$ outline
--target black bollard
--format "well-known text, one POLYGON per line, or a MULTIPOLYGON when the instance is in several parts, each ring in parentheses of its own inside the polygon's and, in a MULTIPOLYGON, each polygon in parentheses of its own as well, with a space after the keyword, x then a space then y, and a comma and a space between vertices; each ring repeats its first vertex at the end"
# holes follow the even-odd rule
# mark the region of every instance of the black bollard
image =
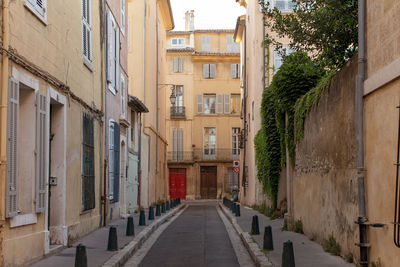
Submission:
POLYGON ((263 248, 264 250, 268 250, 270 251, 274 250, 273 245, 272 229, 271 226, 266 226, 264 231, 263 248))
POLYGON ((156 204, 156 216, 161 216, 160 205, 161 204, 156 204))
POLYGON ((240 204, 236 204, 235 216, 238 217, 240 217, 240 204))
POLYGON ((182 204, 181 203, 181 199, 179 198, 178 198, 178 205, 182 204))
POLYGON ((127 221, 126 236, 132 236, 136 235, 134 233, 134 228, 133 217, 131 216, 129 216, 127 221))
POLYGON ((81 242, 76 248, 75 263, 74 267, 87 267, 87 260, 86 247, 81 242))
POLYGON ((166 204, 166 211, 169 211, 170 209, 169 201, 167 199, 166 204))
POLYGON ((144 226, 146 225, 145 220, 145 212, 144 210, 140 210, 139 225, 140 226, 144 226))
POLYGON ((151 206, 150 205, 149 210, 148 220, 154 220, 154 208, 155 207, 151 206))
POLYGON ((174 208, 173 204, 173 200, 171 198, 170 203, 170 209, 173 209, 174 208))
POLYGON ((282 261, 282 267, 295 267, 295 263, 293 246, 292 242, 289 240, 285 242, 284 242, 283 246, 282 261))
POLYGON ((165 202, 162 202, 161 207, 161 213, 165 213, 166 211, 165 202))
POLYGON ((236 212, 236 203, 234 202, 232 202, 232 206, 231 211, 234 215, 236 212))
POLYGON ((117 232, 117 230, 115 226, 110 226, 108 241, 108 245, 107 250, 110 251, 117 251, 118 249, 117 232))
POLYGON ((258 235, 260 234, 259 230, 259 226, 258 217, 259 216, 255 215, 252 218, 252 225, 251 234, 254 235, 258 235))

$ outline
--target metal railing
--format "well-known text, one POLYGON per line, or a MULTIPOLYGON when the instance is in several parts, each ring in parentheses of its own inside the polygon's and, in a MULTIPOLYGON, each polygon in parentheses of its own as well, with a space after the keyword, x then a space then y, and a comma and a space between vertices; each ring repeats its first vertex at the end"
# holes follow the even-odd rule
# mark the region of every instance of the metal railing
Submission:
POLYGON ((168 162, 201 162, 208 161, 206 162, 215 161, 230 161, 239 160, 240 156, 239 154, 239 150, 231 149, 205 149, 195 148, 191 151, 175 151, 167 153, 167 158, 168 162))
POLYGON ((185 118, 185 107, 183 106, 171 106, 170 114, 171 118, 185 118))

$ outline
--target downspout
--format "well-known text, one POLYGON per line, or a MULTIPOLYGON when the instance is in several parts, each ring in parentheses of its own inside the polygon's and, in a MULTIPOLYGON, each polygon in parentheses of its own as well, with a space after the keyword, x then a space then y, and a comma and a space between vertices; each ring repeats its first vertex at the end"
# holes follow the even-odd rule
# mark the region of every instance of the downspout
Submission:
POLYGON ((140 118, 139 119, 139 143, 138 141, 139 146, 138 165, 139 163, 138 180, 139 183, 138 188, 138 205, 140 209, 141 203, 141 177, 142 173, 141 158, 141 149, 142 141, 141 143, 142 133, 142 113, 139 113, 140 118))
POLYGON ((358 186, 358 211, 359 213, 357 223, 359 226, 359 231, 360 241, 358 245, 360 248, 360 265, 363 267, 368 267, 368 248, 369 246, 367 236, 367 225, 368 219, 366 214, 365 195, 365 179, 364 156, 364 149, 363 122, 364 118, 363 109, 363 98, 365 74, 365 64, 366 60, 365 55, 365 20, 366 0, 358 0, 358 40, 359 44, 358 59, 358 73, 356 83, 356 95, 355 93, 356 101, 356 154, 358 178, 357 182, 358 186))
POLYGON ((108 74, 107 53, 108 49, 107 44, 107 9, 106 0, 103 0, 103 4, 104 10, 103 14, 104 24, 104 44, 103 42, 104 50, 104 62, 105 68, 104 66, 105 71, 104 80, 104 94, 103 98, 104 112, 104 120, 103 124, 104 136, 104 158, 103 181, 103 193, 102 197, 103 217, 103 226, 106 226, 107 206, 107 170, 108 164, 107 160, 108 152, 108 148, 107 150, 108 145, 107 140, 108 140, 107 121, 108 121, 107 114, 107 85, 108 87, 107 80, 108 74))
MULTIPOLYGON (((158 0, 156 2, 156 89, 156 128, 157 134, 158 136, 159 134, 159 92, 158 88, 159 78, 159 53, 158 48, 159 50, 159 45, 158 20, 158 0)), ((158 153, 159 137, 157 136, 156 139, 156 173, 160 172, 159 171, 158 162, 158 153)))
MULTIPOLYGON (((3 51, 2 56, 2 78, 1 82, 2 86, 1 95, 1 137, 0 141, 1 145, 0 166, 2 176, 5 177, 6 175, 7 161, 6 149, 7 129, 7 107, 8 77, 9 61, 8 54, 3 51)), ((8 50, 9 46, 9 12, 8 7, 9 3, 8 0, 2 0, 2 33, 3 41, 2 45, 4 49, 8 50)), ((1 216, 0 221, 4 220, 5 216, 5 209, 4 212, 1 216)), ((4 197, 1 201, 3 208, 4 206, 4 197)), ((3 258, 0 255, 0 265, 1 265, 3 258)), ((4 184, 5 186, 5 179, 2 179, 4 184)), ((2 238, 0 235, 0 239, 2 238)))
MULTIPOLYGON (((146 0, 143 0, 144 7, 143 28, 143 103, 146 104, 145 100, 146 82, 146 0)), ((145 131, 146 124, 145 122, 146 114, 143 114, 143 134, 148 137, 148 176, 149 178, 150 168, 150 160, 151 136, 145 131)))
POLYGON ((263 92, 266 88, 266 56, 265 49, 266 49, 264 40, 266 32, 265 31, 265 16, 263 13, 263 36, 262 40, 263 40, 262 44, 263 50, 263 92))
POLYGON ((247 88, 247 37, 247 26, 248 25, 244 24, 244 34, 245 38, 244 43, 244 71, 243 75, 244 79, 244 92, 243 111, 244 125, 243 156, 243 165, 242 180, 243 192, 245 198, 246 196, 246 186, 245 188, 246 182, 246 150, 247 130, 247 88))

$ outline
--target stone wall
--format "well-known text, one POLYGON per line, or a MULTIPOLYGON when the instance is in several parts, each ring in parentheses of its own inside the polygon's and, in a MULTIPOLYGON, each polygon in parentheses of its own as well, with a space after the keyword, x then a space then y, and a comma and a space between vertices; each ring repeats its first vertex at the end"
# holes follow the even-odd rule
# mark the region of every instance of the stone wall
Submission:
POLYGON ((297 144, 293 180, 294 219, 302 221, 304 233, 311 238, 321 242, 332 234, 342 249, 341 255, 357 254, 357 248, 354 244, 358 241, 357 227, 354 222, 357 216, 357 181, 356 156, 355 107, 355 79, 357 72, 357 62, 355 56, 342 70, 335 75, 319 102, 310 112, 305 121, 304 138, 297 144))

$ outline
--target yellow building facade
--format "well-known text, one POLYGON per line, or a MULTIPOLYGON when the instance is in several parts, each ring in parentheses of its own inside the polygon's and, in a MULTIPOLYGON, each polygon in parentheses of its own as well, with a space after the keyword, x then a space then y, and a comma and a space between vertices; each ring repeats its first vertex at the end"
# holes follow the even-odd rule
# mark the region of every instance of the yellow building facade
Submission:
POLYGON ((0 217, 2 241, 0 245, 0 266, 17 266, 24 265, 54 250, 99 227, 101 219, 100 210, 100 185, 102 170, 102 106, 103 78, 102 51, 100 33, 100 5, 87 0, 62 2, 56 1, 8 1, 3 1, 2 12, 3 33, 2 38, 1 83, 0 188, 0 217))
POLYGON ((169 194, 171 198, 179 197, 185 199, 211 199, 230 194, 238 189, 238 174, 234 173, 233 162, 239 160, 239 150, 240 114, 241 110, 239 80, 240 71, 239 66, 240 61, 239 48, 233 41, 233 30, 194 30, 194 12, 189 10, 186 14, 186 31, 170 31, 167 36, 167 85, 165 89, 166 122, 168 146, 169 194))

